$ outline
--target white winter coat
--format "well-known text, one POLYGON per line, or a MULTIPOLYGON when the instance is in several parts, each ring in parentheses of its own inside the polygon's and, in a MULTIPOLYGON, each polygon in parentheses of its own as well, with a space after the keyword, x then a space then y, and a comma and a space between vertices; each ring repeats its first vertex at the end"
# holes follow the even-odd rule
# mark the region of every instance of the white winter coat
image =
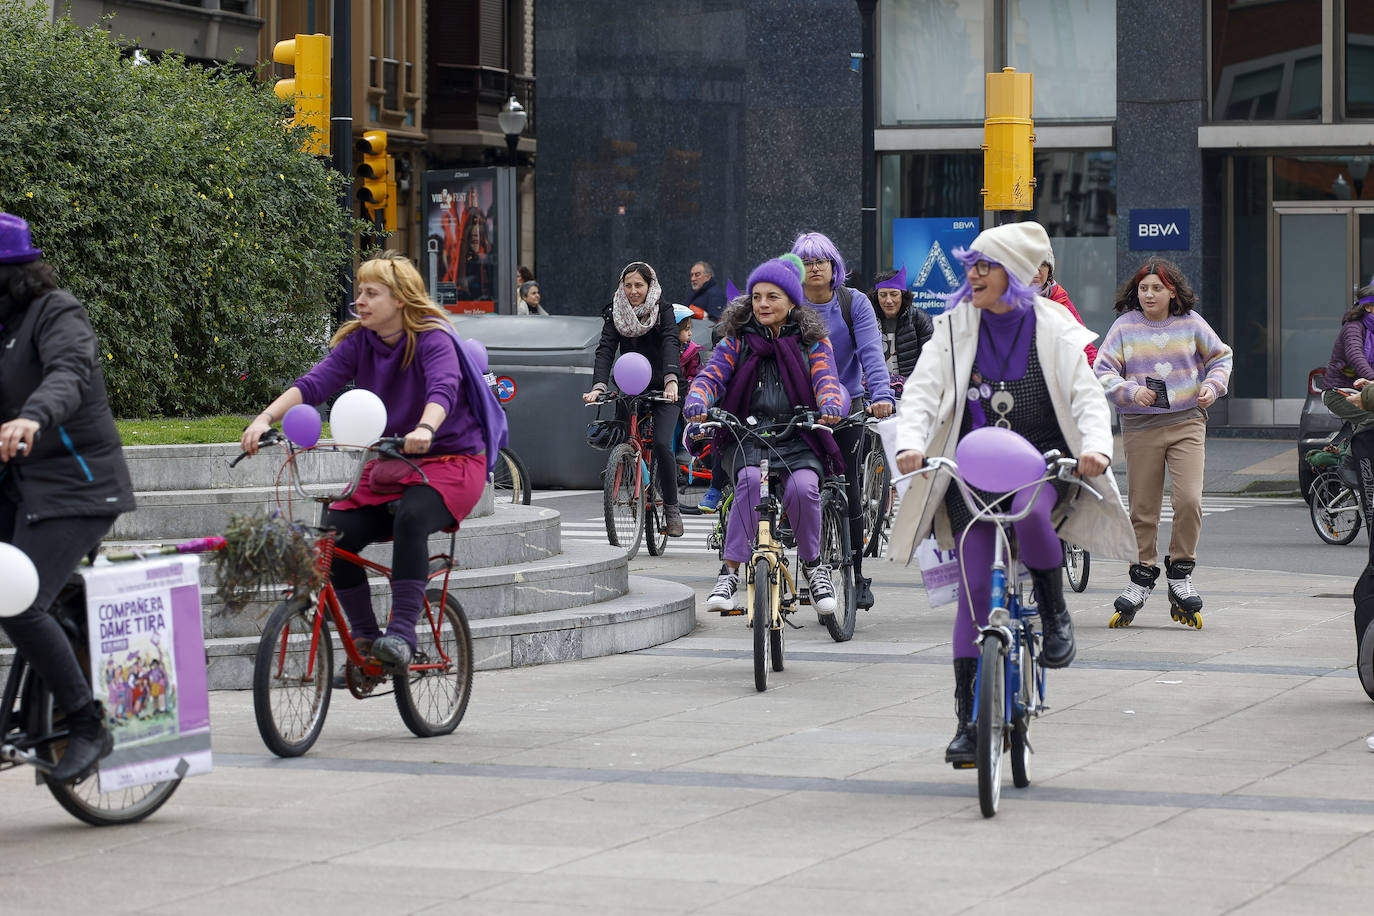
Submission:
MULTIPOLYGON (((896 450, 916 450, 927 456, 953 457, 967 402, 967 389, 979 338, 981 311, 967 301, 935 318, 935 330, 908 380, 898 410, 896 450)), ((1109 405, 1083 353, 1084 345, 1098 336, 1073 320, 1062 307, 1040 296, 1035 302, 1035 345, 1058 424, 1072 456, 1095 452, 1111 457, 1113 450, 1109 405)), ((1133 562, 1138 558, 1134 533, 1111 471, 1085 482, 1104 497, 1101 501, 1073 486, 1065 499, 1051 517, 1061 538, 1102 556, 1133 562)), ((913 477, 892 527, 892 557, 910 559, 916 546, 933 531, 944 549, 954 548, 954 538, 943 500, 950 481, 946 475, 933 473, 913 477)))

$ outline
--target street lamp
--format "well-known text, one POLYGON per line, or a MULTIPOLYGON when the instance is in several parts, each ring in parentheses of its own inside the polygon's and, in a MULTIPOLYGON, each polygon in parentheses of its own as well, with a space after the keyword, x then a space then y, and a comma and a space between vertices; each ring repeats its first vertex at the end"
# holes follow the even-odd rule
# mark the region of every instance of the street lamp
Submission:
POLYGON ((505 136, 509 152, 509 164, 513 167, 517 165, 516 147, 527 123, 528 116, 524 108, 512 93, 508 102, 498 113, 498 124, 505 136))

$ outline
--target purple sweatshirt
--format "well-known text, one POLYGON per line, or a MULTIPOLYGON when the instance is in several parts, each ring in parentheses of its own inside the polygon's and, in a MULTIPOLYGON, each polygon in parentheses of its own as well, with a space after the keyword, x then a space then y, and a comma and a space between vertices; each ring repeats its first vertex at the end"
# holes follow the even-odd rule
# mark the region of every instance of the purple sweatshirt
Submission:
POLYGON ((483 433, 461 391, 461 373, 454 336, 446 329, 438 328, 417 334, 414 358, 408 368, 402 368, 404 345, 388 346, 372 331, 361 328, 345 338, 324 359, 295 382, 306 404, 321 404, 350 381, 378 395, 388 409, 384 436, 404 436, 415 428, 427 403, 434 402, 445 408, 447 415, 436 431, 431 454, 484 454, 483 433))
POLYGON ((817 311, 828 328, 830 342, 834 353, 836 369, 842 386, 856 399, 864 394, 865 374, 870 400, 895 403, 882 348, 882 332, 877 322, 874 309, 862 292, 852 289, 851 315, 854 327, 853 342, 836 293, 827 304, 804 303, 817 311))
POLYGON ((1333 348, 1330 359, 1323 378, 1323 389, 1332 389, 1351 386, 1355 378, 1374 379, 1374 369, 1365 353, 1364 340, 1365 328, 1362 320, 1344 322, 1333 348))

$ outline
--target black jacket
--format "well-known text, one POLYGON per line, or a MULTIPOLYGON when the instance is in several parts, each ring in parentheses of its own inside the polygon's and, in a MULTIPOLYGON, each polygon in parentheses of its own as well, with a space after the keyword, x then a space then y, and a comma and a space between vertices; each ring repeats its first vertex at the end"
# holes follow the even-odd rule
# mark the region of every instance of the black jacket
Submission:
POLYGON ((715 282, 714 277, 709 277, 693 294, 687 305, 701 308, 712 321, 718 320, 727 304, 724 290, 715 282))
MULTIPOLYGON (((933 336, 933 323, 926 310, 916 307, 913 303, 904 305, 899 311, 896 317, 895 349, 897 356, 897 374, 904 379, 910 375, 918 359, 923 346, 933 336)), ((881 331, 886 316, 877 302, 873 300, 872 305, 881 331)))
POLYGON ((612 369, 617 353, 636 352, 643 354, 649 361, 653 371, 650 387, 662 387, 670 376, 678 381, 682 388, 682 375, 680 365, 682 348, 671 305, 660 300, 658 324, 639 337, 625 337, 616 329, 612 315, 613 303, 603 310, 604 325, 595 356, 594 383, 609 385, 612 369))
POLYGON ((0 337, 0 415, 4 422, 21 416, 41 424, 32 453, 0 466, 5 493, 17 489, 26 521, 35 522, 54 517, 116 515, 136 507, 119 435, 110 409, 100 363, 99 344, 82 304, 66 290, 54 290, 35 299, 28 307, 6 315, 0 337))

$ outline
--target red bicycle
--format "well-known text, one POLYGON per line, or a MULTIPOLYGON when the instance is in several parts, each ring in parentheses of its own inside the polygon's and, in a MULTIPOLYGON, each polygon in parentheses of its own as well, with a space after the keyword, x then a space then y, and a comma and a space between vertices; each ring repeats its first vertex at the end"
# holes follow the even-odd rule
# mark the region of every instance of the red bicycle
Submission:
MULTIPOLYGON (((290 479, 291 491, 320 505, 313 550, 323 581, 316 594, 288 594, 268 617, 256 651, 253 679, 254 712, 259 732, 268 748, 280 757, 294 757, 308 752, 322 730, 332 691, 333 651, 330 621, 341 642, 347 661, 345 678, 348 690, 356 699, 383 695, 375 690, 390 677, 400 717, 417 737, 430 737, 452 733, 463 718, 470 695, 474 662, 470 629, 462 606, 448 591, 457 535, 451 535, 448 553, 430 556, 425 605, 416 628, 418 645, 405 676, 389 675, 355 644, 328 575, 332 562, 346 562, 391 581, 391 569, 335 546, 336 533, 325 525, 329 504, 352 493, 361 477, 362 461, 343 493, 307 493, 295 468, 299 457, 317 449, 295 449, 275 429, 263 435, 259 445, 281 444, 289 451, 278 477, 279 505, 282 473, 290 479)), ((388 460, 402 460, 419 470, 400 450, 405 439, 387 436, 366 449, 388 460)))
POLYGON ((627 412, 626 438, 611 449, 603 476, 603 500, 604 518, 609 544, 626 548, 630 560, 636 556, 641 540, 646 540, 650 556, 660 556, 665 552, 668 540, 663 512, 663 499, 653 452, 653 421, 650 405, 654 403, 673 403, 664 398, 661 391, 647 391, 635 396, 609 393, 587 406, 595 406, 618 401, 618 411, 623 407, 627 412))

